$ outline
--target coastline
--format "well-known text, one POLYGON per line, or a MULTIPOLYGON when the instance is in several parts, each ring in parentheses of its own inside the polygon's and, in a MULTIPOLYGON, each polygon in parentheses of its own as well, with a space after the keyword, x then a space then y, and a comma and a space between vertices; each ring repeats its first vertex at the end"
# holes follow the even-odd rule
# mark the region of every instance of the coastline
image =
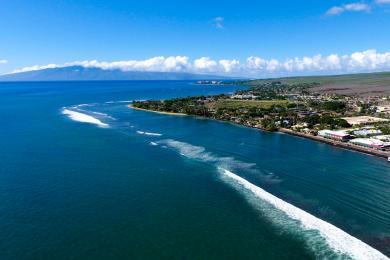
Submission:
POLYGON ((151 112, 165 115, 169 115, 182 116, 188 116, 187 114, 181 113, 168 112, 152 110, 140 108, 135 107, 131 105, 128 105, 128 109, 129 108, 133 109, 147 112, 151 112))
MULTIPOLYGON (((328 139, 319 136, 315 136, 299 132, 296 132, 289 129, 283 128, 279 128, 278 131, 279 132, 295 136, 304 138, 323 143, 339 148, 355 151, 383 158, 387 160, 390 156, 390 152, 382 151, 370 148, 364 147, 359 146, 344 142, 328 139)), ((158 111, 151 110, 133 107, 132 105, 128 105, 129 108, 143 111, 156 113, 160 114, 180 116, 190 116, 183 113, 178 113, 158 111)), ((222 121, 225 122, 229 122, 235 125, 247 127, 256 129, 262 131, 268 132, 267 130, 256 127, 249 126, 244 124, 239 124, 234 122, 228 121, 222 121)), ((221 120, 219 120, 207 117, 201 117, 206 119, 221 121, 221 120)))
POLYGON ((370 148, 359 146, 345 142, 338 141, 330 139, 327 139, 319 136, 315 136, 303 133, 293 131, 289 129, 283 128, 279 128, 279 132, 288 134, 313 140, 316 141, 334 146, 340 148, 356 151, 386 159, 386 160, 390 157, 390 153, 388 152, 378 150, 370 148))

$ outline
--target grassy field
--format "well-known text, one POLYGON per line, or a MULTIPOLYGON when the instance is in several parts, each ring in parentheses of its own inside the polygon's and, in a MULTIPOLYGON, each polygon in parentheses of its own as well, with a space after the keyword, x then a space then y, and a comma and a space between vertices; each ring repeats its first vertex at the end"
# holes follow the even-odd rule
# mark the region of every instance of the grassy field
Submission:
POLYGON ((378 73, 371 73, 349 74, 342 75, 320 76, 311 76, 293 77, 289 77, 270 79, 261 79, 251 81, 255 84, 260 83, 276 81, 280 81, 283 83, 308 83, 317 82, 323 85, 330 84, 349 84, 353 82, 356 83, 373 85, 382 84, 389 84, 390 80, 390 72, 382 72, 378 73))
POLYGON ((254 107, 267 109, 271 107, 272 105, 276 105, 283 106, 283 107, 287 106, 289 102, 285 100, 235 100, 231 100, 225 99, 227 100, 219 100, 215 103, 212 105, 216 108, 247 108, 254 107))
POLYGON ((311 89, 312 92, 333 93, 351 95, 359 95, 363 96, 374 95, 390 95, 390 72, 381 72, 379 73, 369 73, 353 74, 329 76, 317 76, 295 77, 255 80, 249 82, 249 85, 253 85, 260 84, 265 82, 280 81, 283 83, 291 84, 298 83, 314 83, 312 82, 320 83, 320 85, 311 89))

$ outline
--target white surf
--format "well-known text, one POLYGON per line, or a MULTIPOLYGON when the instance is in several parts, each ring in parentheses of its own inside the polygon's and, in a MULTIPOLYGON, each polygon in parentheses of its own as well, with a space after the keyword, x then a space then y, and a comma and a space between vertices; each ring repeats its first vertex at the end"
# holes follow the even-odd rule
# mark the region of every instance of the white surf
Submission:
POLYGON ((158 133, 149 132, 141 131, 136 131, 138 134, 152 136, 162 136, 162 134, 158 133))
POLYGON ((221 174, 221 179, 237 190, 247 198, 249 202, 274 224, 302 239, 319 259, 360 259, 368 260, 373 259, 377 260, 386 259, 390 259, 379 251, 335 226, 325 221, 318 218, 303 210, 296 207, 253 184, 223 167, 230 168, 238 168, 253 171, 254 164, 242 162, 230 157, 221 157, 206 151, 205 147, 195 146, 184 142, 169 139, 158 142, 175 149, 179 154, 188 158, 202 161, 216 166, 221 174))
POLYGON ((96 118, 86 114, 74 111, 67 109, 63 109, 62 112, 63 114, 68 116, 71 119, 75 121, 92 124, 98 125, 100 127, 109 127, 109 125, 103 122, 96 118))
MULTIPOLYGON (((339 253, 340 255, 334 257, 366 260, 373 259, 373 260, 388 259, 387 257, 377 250, 371 247, 362 241, 350 235, 342 230, 331 224, 314 216, 309 213, 294 206, 271 194, 230 171, 222 168, 219 169, 223 176, 228 178, 233 182, 233 186, 241 191, 244 190, 250 193, 259 199, 268 203, 285 213, 290 218, 299 222, 301 228, 307 231, 318 231, 321 237, 323 237, 330 248, 339 253)), ((305 241, 316 249, 314 253, 320 258, 331 257, 321 254, 325 252, 316 251, 321 247, 321 242, 313 238, 312 241, 308 241, 308 236, 305 241)), ((277 221, 274 214, 273 216, 273 221, 277 221)), ((308 234, 312 236, 316 234, 308 234)))

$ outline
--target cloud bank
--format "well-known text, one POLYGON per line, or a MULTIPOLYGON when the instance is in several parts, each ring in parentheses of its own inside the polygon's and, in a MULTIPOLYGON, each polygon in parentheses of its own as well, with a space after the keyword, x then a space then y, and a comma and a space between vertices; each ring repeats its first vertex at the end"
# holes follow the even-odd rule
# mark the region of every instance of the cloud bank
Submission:
POLYGON ((0 64, 4 64, 8 63, 8 61, 4 59, 2 59, 1 61, 0 59, 0 64))
MULTIPOLYGON (((329 9, 325 14, 329 16, 336 15, 346 12, 367 12, 371 10, 371 8, 368 4, 357 2, 355 3, 353 3, 345 4, 341 6, 335 6, 329 9)), ((390 1, 388 0, 377 0, 380 1, 390 1)))
POLYGON ((144 60, 136 60, 118 61, 110 62, 93 60, 87 61, 77 61, 60 64, 36 65, 19 69, 12 72, 13 73, 24 72, 52 68, 60 68, 72 66, 81 66, 87 68, 99 68, 105 70, 140 71, 159 72, 183 72, 203 74, 225 75, 234 76, 257 77, 285 76, 302 75, 329 74, 367 72, 390 70, 390 52, 385 52, 381 53, 373 49, 345 55, 332 54, 325 56, 320 54, 313 56, 297 57, 283 60, 273 59, 267 59, 257 56, 252 56, 243 61, 236 59, 225 59, 215 60, 209 57, 203 57, 193 60, 185 56, 168 56, 170 57, 159 56, 144 60))
POLYGON ((378 6, 384 6, 388 4, 390 4, 390 0, 375 0, 370 3, 358 2, 356 2, 350 3, 338 6, 334 6, 327 10, 328 11, 324 14, 327 16, 332 16, 341 14, 347 12, 369 12, 373 9, 378 6))

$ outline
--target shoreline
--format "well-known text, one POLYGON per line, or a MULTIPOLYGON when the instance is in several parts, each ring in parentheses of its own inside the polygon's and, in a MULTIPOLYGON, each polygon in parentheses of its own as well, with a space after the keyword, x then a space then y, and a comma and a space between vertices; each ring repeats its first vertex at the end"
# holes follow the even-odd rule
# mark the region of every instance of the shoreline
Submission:
POLYGON ((289 134, 291 135, 309 139, 330 145, 340 148, 351 150, 375 156, 386 159, 386 160, 390 157, 390 153, 388 152, 378 150, 371 148, 359 146, 347 142, 335 141, 337 140, 327 139, 319 136, 315 136, 303 133, 293 131, 289 129, 284 128, 280 128, 278 132, 289 134))
POLYGON ((160 114, 167 115, 184 116, 188 116, 187 114, 181 113, 168 112, 152 110, 140 108, 135 107, 131 105, 129 105, 126 107, 133 109, 142 111, 155 113, 160 114))
MULTIPOLYGON (((288 134, 294 136, 300 137, 327 144, 338 148, 350 150, 363 153, 369 155, 377 156, 377 157, 386 159, 390 158, 390 152, 381 151, 371 148, 359 146, 350 143, 333 140, 324 138, 319 136, 315 136, 299 132, 296 132, 292 130, 284 128, 279 128, 277 132, 288 134)), ((183 113, 178 113, 158 111, 151 110, 133 107, 132 105, 128 105, 129 108, 143 111, 156 113, 160 114, 180 116, 191 116, 183 113)), ((230 121, 221 120, 205 117, 200 116, 200 118, 204 118, 212 120, 231 123, 237 126, 241 126, 255 129, 266 132, 270 132, 268 131, 257 127, 249 126, 244 124, 240 124, 230 121)))

